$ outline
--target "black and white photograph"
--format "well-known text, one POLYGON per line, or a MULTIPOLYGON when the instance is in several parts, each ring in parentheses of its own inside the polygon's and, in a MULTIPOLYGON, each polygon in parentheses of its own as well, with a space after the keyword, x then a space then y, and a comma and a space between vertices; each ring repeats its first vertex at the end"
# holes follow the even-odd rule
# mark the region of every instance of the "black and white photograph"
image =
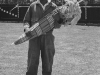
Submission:
POLYGON ((0 75, 100 75, 100 0, 0 0, 0 75))

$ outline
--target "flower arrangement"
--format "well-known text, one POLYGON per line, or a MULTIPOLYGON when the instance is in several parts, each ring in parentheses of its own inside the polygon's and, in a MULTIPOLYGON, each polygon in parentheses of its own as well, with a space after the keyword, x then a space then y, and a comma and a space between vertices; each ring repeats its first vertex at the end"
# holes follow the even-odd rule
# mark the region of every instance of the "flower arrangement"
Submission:
POLYGON ((81 17, 81 12, 82 14, 80 6, 78 1, 74 0, 66 0, 64 5, 63 5, 61 10, 60 11, 63 15, 65 18, 67 22, 65 22, 72 25, 76 25, 79 20, 81 17))

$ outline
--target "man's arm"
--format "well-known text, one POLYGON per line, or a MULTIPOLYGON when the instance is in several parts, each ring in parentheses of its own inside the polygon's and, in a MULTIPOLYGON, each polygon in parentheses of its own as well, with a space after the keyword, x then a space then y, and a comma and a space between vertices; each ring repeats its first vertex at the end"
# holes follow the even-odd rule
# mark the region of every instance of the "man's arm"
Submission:
MULTIPOLYGON (((62 17, 62 15, 58 10, 58 12, 55 16, 54 28, 60 28, 61 26, 64 22, 64 17, 62 17)), ((52 2, 52 5, 56 10, 57 6, 56 4, 52 2)))
POLYGON ((31 21, 31 7, 30 5, 25 15, 23 20, 24 32, 28 32, 29 30, 30 25, 31 21))
POLYGON ((24 17, 23 22, 23 26, 26 27, 30 27, 31 17, 31 7, 30 5, 24 17))

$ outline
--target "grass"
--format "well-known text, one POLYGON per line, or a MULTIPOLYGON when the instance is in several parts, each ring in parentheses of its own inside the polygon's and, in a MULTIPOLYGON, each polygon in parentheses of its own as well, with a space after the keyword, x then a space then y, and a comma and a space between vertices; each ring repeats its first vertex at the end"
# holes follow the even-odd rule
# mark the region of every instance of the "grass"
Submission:
MULTIPOLYGON (((53 75, 100 75, 100 27, 92 26, 82 26, 76 25, 78 26, 72 26, 74 27, 69 26, 63 27, 63 26, 59 29, 55 29, 53 33, 55 37, 55 43, 56 53, 54 59, 53 71, 53 75)), ((0 23, 0 75, 25 75, 26 70, 27 66, 27 54, 28 42, 26 42, 22 44, 15 46, 11 46, 10 44, 18 38, 23 32, 23 27, 22 23, 0 23)), ((42 75, 41 72, 41 60, 40 63, 39 68, 38 75, 42 75)))

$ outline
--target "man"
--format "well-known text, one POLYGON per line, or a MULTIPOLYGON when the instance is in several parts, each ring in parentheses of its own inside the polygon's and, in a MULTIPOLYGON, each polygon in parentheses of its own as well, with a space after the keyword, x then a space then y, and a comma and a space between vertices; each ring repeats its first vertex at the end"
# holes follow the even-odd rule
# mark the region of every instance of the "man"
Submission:
MULTIPOLYGON (((41 53, 42 65, 42 75, 51 75, 52 71, 53 59, 55 52, 54 41, 54 37, 52 33, 53 31, 53 29, 48 32, 40 36, 33 39, 29 40, 29 44, 28 57, 28 62, 26 75, 37 75, 39 62, 40 53, 41 53)), ((43 17, 52 11, 56 8, 56 5, 53 3, 49 1, 51 0, 38 0, 34 2, 33 2, 29 7, 26 13, 23 21, 24 23, 24 31, 27 32, 28 32, 29 28, 36 22, 43 17)), ((59 28, 60 26, 60 22, 61 24, 63 20, 61 19, 60 18, 59 14, 58 14, 55 19, 54 22, 55 28, 59 28)))

